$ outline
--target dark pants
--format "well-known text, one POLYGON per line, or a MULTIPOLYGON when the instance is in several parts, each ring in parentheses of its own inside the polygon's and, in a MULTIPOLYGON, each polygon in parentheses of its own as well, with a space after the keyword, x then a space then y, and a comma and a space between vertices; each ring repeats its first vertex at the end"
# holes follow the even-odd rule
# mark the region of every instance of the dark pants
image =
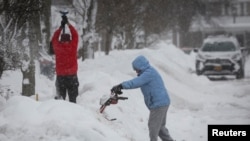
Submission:
POLYGON ((78 88, 79 84, 77 75, 72 75, 68 76, 57 76, 56 81, 56 85, 57 95, 61 96, 65 101, 66 95, 67 91, 68 93, 69 101, 75 103, 76 103, 76 99, 78 95, 78 88))

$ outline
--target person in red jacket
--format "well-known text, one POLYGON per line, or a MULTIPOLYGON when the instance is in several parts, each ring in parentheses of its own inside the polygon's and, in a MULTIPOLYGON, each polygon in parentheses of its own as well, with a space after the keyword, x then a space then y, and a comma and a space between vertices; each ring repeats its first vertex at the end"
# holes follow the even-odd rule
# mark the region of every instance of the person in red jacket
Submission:
POLYGON ((78 67, 77 60, 78 35, 78 34, 75 28, 69 23, 67 18, 66 16, 62 16, 62 20, 60 28, 55 31, 51 42, 54 54, 55 54, 56 70, 56 83, 57 95, 54 99, 59 99, 61 98, 65 100, 66 96, 67 91, 68 93, 68 97, 70 102, 76 103, 76 99, 78 95, 78 88, 79 84, 77 74, 78 67), (61 31, 64 30, 65 26, 67 24, 71 34, 71 37, 70 34, 62 33, 61 35, 61 31), (60 34, 61 36, 59 41, 59 38, 60 34))

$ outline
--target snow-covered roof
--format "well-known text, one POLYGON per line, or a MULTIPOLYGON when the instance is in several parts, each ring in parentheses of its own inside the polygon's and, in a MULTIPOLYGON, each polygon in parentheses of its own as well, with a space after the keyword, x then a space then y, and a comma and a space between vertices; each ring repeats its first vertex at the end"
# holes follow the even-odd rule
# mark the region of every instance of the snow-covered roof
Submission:
POLYGON ((238 17, 235 18, 235 23, 232 16, 224 16, 222 17, 212 17, 209 21, 204 19, 203 17, 200 17, 195 20, 194 21, 191 26, 190 29, 190 31, 196 31, 211 32, 220 31, 237 32, 250 31, 250 16, 238 17))
POLYGON ((218 35, 216 36, 209 36, 204 40, 203 44, 208 43, 221 42, 225 42, 230 41, 230 42, 234 43, 235 46, 238 46, 239 44, 237 39, 233 36, 218 35))

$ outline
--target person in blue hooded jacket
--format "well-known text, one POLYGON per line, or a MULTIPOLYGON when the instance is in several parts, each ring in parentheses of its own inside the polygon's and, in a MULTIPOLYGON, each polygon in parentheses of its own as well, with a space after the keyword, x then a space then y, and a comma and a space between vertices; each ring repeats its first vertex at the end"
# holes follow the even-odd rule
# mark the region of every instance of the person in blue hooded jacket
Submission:
POLYGON ((168 93, 166 89, 163 81, 160 75, 155 68, 152 67, 149 63, 149 62, 144 56, 140 55, 140 56, 136 57, 132 64, 133 69, 136 71, 138 77, 135 78, 131 80, 125 81, 120 84, 113 87, 112 86, 111 92, 118 93, 122 94, 121 93, 121 89, 131 89, 140 88, 144 97, 144 100, 147 107, 150 111, 150 113, 148 123, 150 141, 157 141, 158 135, 162 140, 163 141, 173 141, 173 140, 170 135, 167 128, 165 127, 166 123, 166 119, 167 113, 170 103, 170 99, 168 93))

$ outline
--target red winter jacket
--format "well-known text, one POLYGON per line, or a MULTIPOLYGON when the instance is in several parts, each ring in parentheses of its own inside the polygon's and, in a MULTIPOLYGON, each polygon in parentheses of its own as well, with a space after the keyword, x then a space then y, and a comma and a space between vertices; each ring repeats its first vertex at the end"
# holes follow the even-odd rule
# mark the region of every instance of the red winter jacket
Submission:
POLYGON ((59 39, 60 34, 62 30, 61 28, 57 29, 54 34, 52 38, 52 42, 53 48, 55 54, 56 60, 56 72, 58 76, 75 75, 77 74, 78 65, 77 62, 77 56, 78 38, 78 34, 76 30, 72 25, 68 24, 69 29, 71 33, 71 36, 72 40, 68 42, 60 42, 59 39))

